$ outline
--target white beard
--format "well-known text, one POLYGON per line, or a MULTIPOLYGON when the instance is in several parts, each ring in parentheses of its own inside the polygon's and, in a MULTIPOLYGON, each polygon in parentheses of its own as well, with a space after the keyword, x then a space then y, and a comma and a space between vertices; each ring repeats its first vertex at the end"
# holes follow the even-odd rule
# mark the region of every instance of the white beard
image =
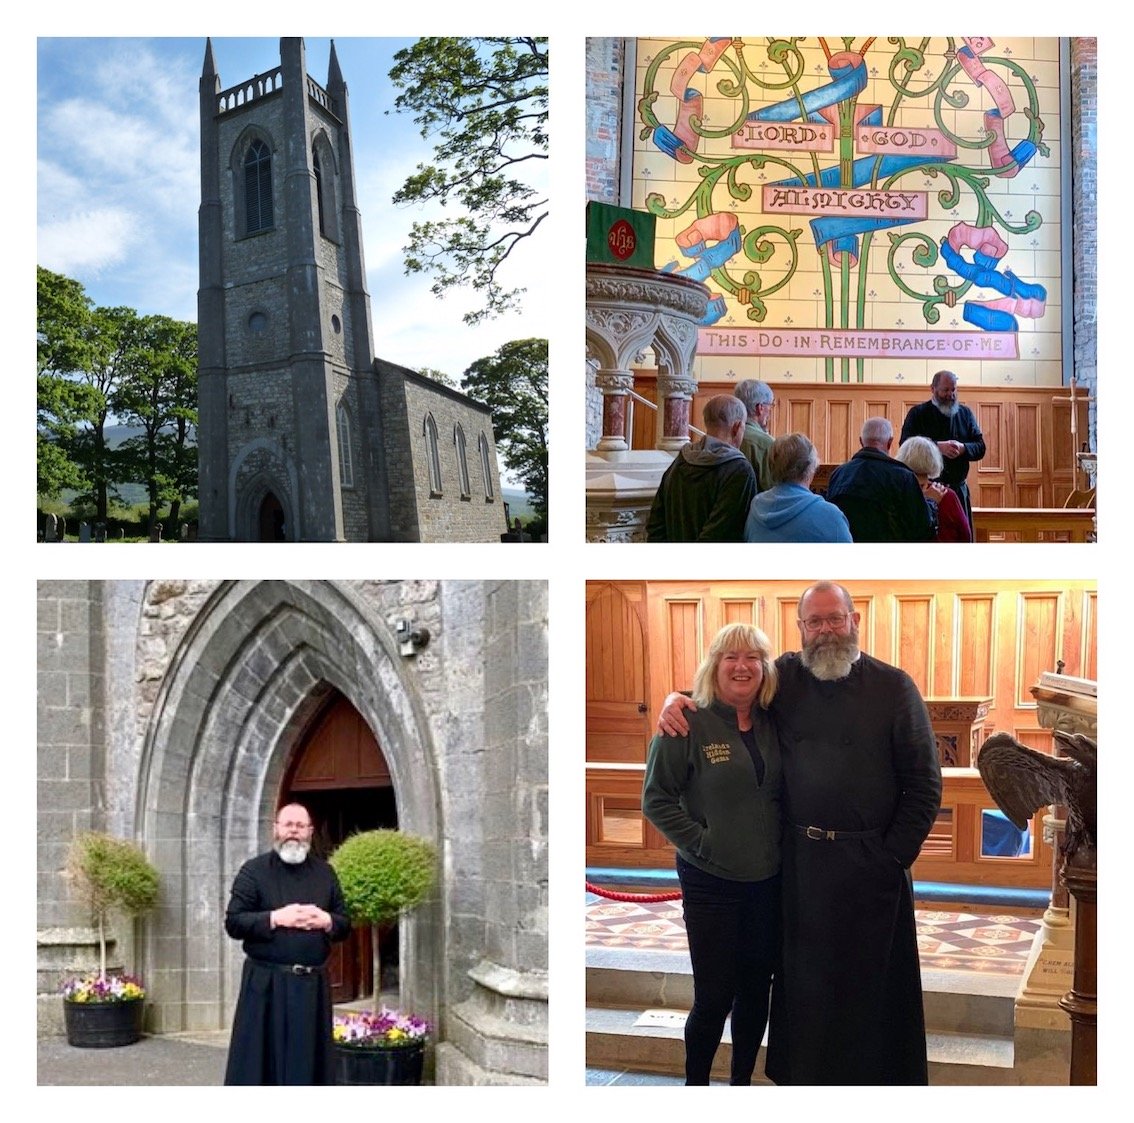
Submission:
POLYGON ((276 843, 275 848, 276 852, 285 863, 292 864, 300 864, 305 861, 310 850, 310 844, 294 840, 285 841, 276 843))
POLYGON ((933 402, 936 408, 945 416, 951 418, 956 414, 959 403, 955 401, 948 403, 942 403, 933 397, 933 402))
POLYGON ((847 677, 859 655, 857 637, 846 637, 833 642, 817 643, 805 646, 801 654, 802 662, 816 678, 826 681, 834 681, 847 677))

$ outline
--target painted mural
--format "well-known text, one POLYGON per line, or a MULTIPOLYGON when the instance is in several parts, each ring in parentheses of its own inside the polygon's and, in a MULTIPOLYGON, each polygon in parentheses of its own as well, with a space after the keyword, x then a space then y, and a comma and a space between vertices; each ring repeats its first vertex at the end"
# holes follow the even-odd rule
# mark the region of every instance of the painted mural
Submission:
POLYGON ((1058 39, 704 37, 638 40, 632 206, 657 215, 656 265, 706 283, 713 295, 700 329, 696 375, 705 378, 927 384, 933 372, 947 366, 972 385, 1060 385, 1062 364, 1061 293, 1060 55, 1058 39))

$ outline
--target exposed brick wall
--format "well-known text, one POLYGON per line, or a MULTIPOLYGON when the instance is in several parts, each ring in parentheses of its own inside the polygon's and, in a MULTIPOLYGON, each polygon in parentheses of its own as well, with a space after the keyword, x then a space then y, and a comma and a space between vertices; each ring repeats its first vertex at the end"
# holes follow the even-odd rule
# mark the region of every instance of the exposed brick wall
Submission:
POLYGON ((586 190, 588 199, 611 203, 618 203, 619 166, 621 127, 622 82, 625 51, 623 39, 614 38, 587 38, 586 50, 587 84, 586 107, 586 190))
MULTIPOLYGON (((1072 156, 1074 238, 1073 247, 1073 298, 1074 366, 1078 383, 1094 397, 1097 377, 1097 82, 1097 40, 1093 38, 1073 38, 1071 42, 1072 156)), ((1090 408, 1090 448, 1096 449, 1096 406, 1090 408)))

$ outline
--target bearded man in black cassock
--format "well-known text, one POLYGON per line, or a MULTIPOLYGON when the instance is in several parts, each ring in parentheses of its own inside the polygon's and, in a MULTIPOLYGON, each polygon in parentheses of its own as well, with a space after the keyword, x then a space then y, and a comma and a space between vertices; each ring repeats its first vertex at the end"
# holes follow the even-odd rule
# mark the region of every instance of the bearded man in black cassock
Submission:
POLYGON ((344 939, 351 931, 341 890, 332 866, 309 853, 313 826, 304 806, 290 803, 276 814, 273 850, 247 861, 236 876, 224 924, 229 937, 242 940, 246 956, 231 1036, 225 1085, 324 1085, 333 1083, 331 994, 324 970, 332 942, 344 939))
POLYGON ((943 369, 935 374, 931 382, 931 400, 912 407, 908 412, 901 430, 899 445, 913 436, 923 436, 935 442, 943 457, 943 469, 938 480, 956 492, 964 507, 969 526, 973 527, 971 498, 966 482, 970 463, 984 458, 986 450, 983 434, 972 411, 957 400, 957 375, 943 369))
MULTIPOLYGON (((824 582, 805 591, 798 610, 803 651, 776 659, 779 684, 771 708, 781 739, 785 830, 782 849, 783 950, 768 1051, 765 1074, 779 1085, 907 1085, 928 1083, 923 1001, 910 869, 936 818, 942 792, 939 760, 926 706, 907 673, 858 650, 859 615, 844 587, 824 582)), ((690 705, 687 698, 670 695, 659 726, 669 733, 676 708, 690 705)))

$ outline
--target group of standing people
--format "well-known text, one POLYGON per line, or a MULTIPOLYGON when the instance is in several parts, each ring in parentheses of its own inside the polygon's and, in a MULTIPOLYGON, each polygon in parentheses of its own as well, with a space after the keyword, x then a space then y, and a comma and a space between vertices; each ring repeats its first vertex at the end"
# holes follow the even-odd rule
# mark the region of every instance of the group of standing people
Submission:
POLYGON ((941 775, 935 740, 924 702, 907 674, 860 651, 858 641, 859 616, 845 587, 825 581, 806 590, 797 605, 801 650, 774 658, 766 635, 753 625, 729 624, 717 634, 695 676, 692 697, 669 695, 649 751, 642 801, 644 813, 675 846, 694 981, 694 1003, 685 1027, 686 1084, 706 1084, 727 1016, 732 1018, 732 1084, 750 1084, 761 1039, 768 1028, 767 1076, 778 1084, 926 1084, 928 1068, 910 869, 935 820, 941 799, 941 775))
POLYGON ((849 542, 972 541, 972 509, 966 480, 970 464, 985 457, 984 438, 971 410, 958 401, 956 374, 942 370, 933 375, 930 400, 908 410, 895 455, 893 426, 886 417, 868 417, 860 432, 860 451, 831 473, 825 496, 810 490, 820 464, 817 450, 805 434, 796 432, 773 438, 769 429, 775 398, 770 386, 758 380, 741 381, 732 395, 717 395, 707 401, 703 411, 705 436, 684 446, 663 476, 651 507, 647 528, 647 541, 849 542))

